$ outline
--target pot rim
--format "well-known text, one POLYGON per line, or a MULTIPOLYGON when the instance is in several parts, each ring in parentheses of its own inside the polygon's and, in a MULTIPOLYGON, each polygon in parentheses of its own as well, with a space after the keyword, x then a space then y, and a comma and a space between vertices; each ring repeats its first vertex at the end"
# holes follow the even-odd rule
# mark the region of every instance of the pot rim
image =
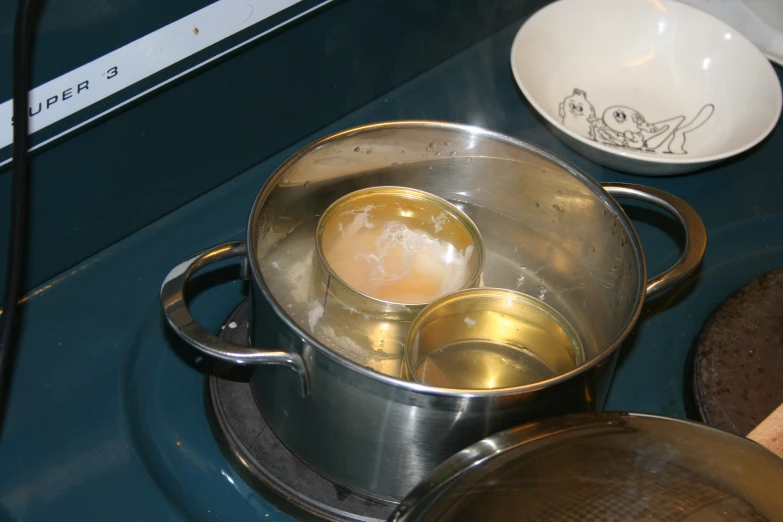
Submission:
POLYGON ((431 120, 395 120, 355 126, 320 138, 301 148, 282 163, 268 178, 253 201, 246 230, 246 240, 248 247, 248 262, 253 275, 252 282, 258 285, 262 293, 281 320, 304 341, 322 354, 369 379, 424 395, 462 398, 479 397, 501 397, 533 392, 567 381, 593 368, 613 356, 638 321, 645 299, 645 290, 647 279, 647 269, 642 247, 636 231, 620 204, 595 180, 580 169, 563 158, 529 142, 502 133, 471 125, 431 120), (434 387, 379 373, 346 358, 331 350, 309 333, 297 325, 271 294, 262 276, 255 254, 254 225, 264 202, 286 172, 306 156, 331 143, 347 138, 380 130, 417 129, 437 129, 479 135, 516 146, 543 157, 564 170, 590 188, 616 215, 626 231, 632 244, 639 268, 634 310, 620 331, 600 354, 571 371, 537 383, 513 387, 485 390, 457 389, 434 387))

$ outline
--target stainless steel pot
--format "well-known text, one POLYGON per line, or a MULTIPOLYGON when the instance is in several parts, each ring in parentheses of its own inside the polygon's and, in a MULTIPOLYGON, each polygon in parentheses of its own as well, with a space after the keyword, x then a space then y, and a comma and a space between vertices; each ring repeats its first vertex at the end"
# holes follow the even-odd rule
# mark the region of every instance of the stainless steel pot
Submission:
POLYGON ((248 225, 247 241, 222 244, 189 258, 174 268, 162 284, 161 298, 166 317, 177 334, 202 352, 224 360, 255 365, 250 384, 257 404, 274 433, 297 456, 328 479, 362 495, 389 502, 399 502, 412 487, 449 456, 492 433, 526 421, 559 414, 601 409, 620 344, 634 327, 645 299, 671 288, 688 276, 700 264, 707 240, 704 225, 691 207, 672 195, 651 188, 616 184, 601 186, 574 166, 529 143, 480 128, 437 122, 393 122, 352 128, 313 143, 285 161, 264 185, 253 206, 248 225), (318 339, 307 320, 284 304, 287 294, 276 289, 284 278, 266 262, 282 241, 308 228, 332 202, 353 190, 380 185, 405 186, 433 193, 455 204, 472 219, 481 232, 486 250, 483 286, 512 289, 542 299, 561 314, 580 336, 586 362, 568 373, 532 385, 492 390, 458 390, 430 387, 383 374, 350 360, 318 339), (220 340, 193 320, 182 297, 186 280, 200 268, 231 257, 246 259, 252 272, 250 337, 252 348, 241 348, 220 340), (642 248, 633 227, 614 197, 639 199, 656 205, 674 215, 686 231, 684 254, 671 269, 649 281, 642 248))

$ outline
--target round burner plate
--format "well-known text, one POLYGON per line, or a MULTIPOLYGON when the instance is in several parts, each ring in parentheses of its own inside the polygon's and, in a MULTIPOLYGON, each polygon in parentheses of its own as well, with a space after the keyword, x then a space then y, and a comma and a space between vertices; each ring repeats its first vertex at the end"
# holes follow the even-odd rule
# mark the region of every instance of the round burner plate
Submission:
POLYGON ((697 409, 705 423, 744 437, 783 401, 783 269, 778 269, 757 278, 725 300, 708 320, 696 342, 693 364, 693 392, 697 409))
MULTIPOLYGON (((208 386, 215 431, 234 468, 268 500, 276 503, 280 509, 291 512, 294 516, 318 520, 339 521, 381 521, 387 519, 394 508, 356 496, 333 484, 316 473, 289 451, 271 431, 255 403, 248 382, 249 374, 247 368, 223 364, 216 364, 217 371, 210 375, 208 386), (268 498, 271 492, 276 498, 268 498)), ((248 346, 248 302, 244 301, 230 316, 220 334, 222 339, 244 346, 248 346)))

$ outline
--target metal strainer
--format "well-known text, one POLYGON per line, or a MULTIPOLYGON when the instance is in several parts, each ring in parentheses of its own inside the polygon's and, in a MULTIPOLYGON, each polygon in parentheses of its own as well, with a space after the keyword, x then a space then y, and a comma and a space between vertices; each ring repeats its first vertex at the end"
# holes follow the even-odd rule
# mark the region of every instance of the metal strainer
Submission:
POLYGON ((548 420, 499 433, 464 450, 447 461, 410 493, 389 520, 397 522, 452 521, 583 521, 606 522, 651 521, 693 522, 700 521, 783 521, 783 460, 757 443, 691 422, 638 414, 603 413, 577 415, 548 420))

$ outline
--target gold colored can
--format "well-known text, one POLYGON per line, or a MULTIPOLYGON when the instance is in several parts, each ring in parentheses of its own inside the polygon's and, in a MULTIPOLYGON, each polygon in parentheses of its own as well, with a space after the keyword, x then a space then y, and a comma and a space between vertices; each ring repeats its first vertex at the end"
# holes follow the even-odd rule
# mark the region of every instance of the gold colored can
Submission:
POLYGON ((483 271, 485 252, 480 232, 470 218, 448 201, 429 193, 405 187, 372 187, 347 194, 330 205, 321 217, 316 229, 316 273, 313 290, 323 306, 322 320, 332 333, 353 348, 352 353, 366 350, 369 357, 367 366, 386 374, 399 376, 406 335, 411 322, 429 303, 443 295, 478 285, 483 271))
POLYGON ((521 386, 545 381, 573 370, 585 362, 581 340, 568 322, 553 308, 541 301, 527 295, 503 289, 477 288, 452 293, 433 302, 413 321, 407 337, 403 377, 428 385, 454 389, 494 389, 521 386))

